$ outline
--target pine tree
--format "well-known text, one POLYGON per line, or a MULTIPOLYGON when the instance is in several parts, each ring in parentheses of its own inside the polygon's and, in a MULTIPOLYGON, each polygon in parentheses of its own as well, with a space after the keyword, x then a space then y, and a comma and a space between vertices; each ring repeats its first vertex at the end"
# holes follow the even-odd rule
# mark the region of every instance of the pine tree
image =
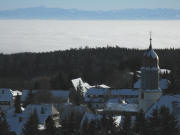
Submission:
POLYGON ((28 93, 27 98, 26 98, 23 106, 25 107, 33 102, 34 95, 31 89, 28 93))
POLYGON ((39 133, 38 126, 39 122, 37 112, 38 111, 34 110, 33 114, 30 116, 26 124, 24 125, 23 132, 24 135, 38 135, 39 133))
POLYGON ((125 114, 125 117, 123 122, 122 125, 121 135, 131 135, 132 133, 131 129, 132 131, 131 126, 131 116, 129 114, 125 114))
POLYGON ((151 134, 156 135, 162 135, 160 133, 160 129, 161 123, 158 109, 156 109, 158 108, 154 109, 151 115, 152 115, 152 116, 148 118, 148 128, 149 126, 148 130, 151 134))
POLYGON ((144 135, 147 134, 147 121, 145 117, 145 115, 143 111, 144 110, 140 110, 136 116, 135 122, 134 123, 133 130, 136 134, 140 135, 144 135))
POLYGON ((172 113, 171 114, 168 108, 163 106, 163 107, 160 108, 160 110, 156 109, 155 108, 152 114, 152 117, 149 118, 149 123, 148 127, 150 127, 150 129, 148 130, 151 134, 156 135, 167 135, 171 134, 172 135, 176 135, 178 134, 177 121, 172 113))
POLYGON ((46 124, 45 122, 46 126, 45 133, 48 135, 55 135, 57 130, 55 126, 55 124, 52 118, 49 116, 46 120, 46 124))
POLYGON ((83 101, 83 88, 81 82, 79 80, 79 83, 77 87, 76 98, 76 105, 80 105, 83 101))
POLYGON ((112 115, 103 115, 103 116, 100 122, 101 127, 101 131, 105 134, 115 134, 116 130, 115 127, 116 129, 116 124, 114 119, 112 115))
POLYGON ((20 95, 17 95, 15 99, 15 104, 14 102, 15 109, 15 113, 21 113, 22 112, 21 107, 21 99, 20 95))
POLYGON ((178 124, 176 119, 175 119, 174 115, 170 113, 169 108, 163 106, 163 107, 160 108, 160 112, 159 112, 161 124, 160 131, 161 135, 176 135, 178 134, 178 130, 177 125, 178 124))
POLYGON ((71 112, 70 116, 67 117, 63 120, 61 126, 62 124, 62 130, 65 135, 69 135, 74 134, 77 132, 75 130, 76 122, 74 118, 75 117, 73 112, 71 112))
POLYGON ((7 122, 6 117, 4 114, 1 114, 0 117, 0 135, 9 135, 9 126, 7 122))
POLYGON ((71 89, 70 98, 71 102, 76 105, 80 105, 83 101, 84 100, 83 95, 83 88, 81 83, 80 81, 77 87, 77 90, 73 89, 72 91, 71 89))

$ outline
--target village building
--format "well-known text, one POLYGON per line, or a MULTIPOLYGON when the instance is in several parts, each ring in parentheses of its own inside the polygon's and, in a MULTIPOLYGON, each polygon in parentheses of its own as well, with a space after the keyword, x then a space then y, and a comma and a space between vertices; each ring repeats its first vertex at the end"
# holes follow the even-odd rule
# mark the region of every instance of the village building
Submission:
POLYGON ((1 88, 0 91, 0 111, 6 111, 12 107, 13 105, 13 93, 11 89, 1 88))
POLYGON ((177 119, 180 121, 180 114, 176 113, 180 111, 180 100, 179 95, 162 95, 162 90, 167 89, 169 84, 168 80, 164 78, 160 79, 160 73, 165 71, 163 70, 165 69, 160 69, 159 64, 159 60, 158 56, 152 47, 152 40, 150 36, 150 44, 148 49, 144 52, 142 66, 140 71, 138 71, 137 75, 139 76, 139 80, 135 83, 134 87, 136 88, 132 89, 89 89, 86 94, 85 96, 85 100, 88 104, 92 103, 95 110, 96 108, 96 112, 102 114, 102 113, 107 114, 105 113, 116 115, 124 115, 125 113, 129 113, 132 115, 134 115, 141 110, 143 110, 147 116, 151 115, 152 112, 154 108, 160 108, 161 106, 165 106, 169 108, 171 112, 173 112, 177 119))
POLYGON ((58 111, 56 109, 52 104, 30 104, 24 109, 22 113, 16 114, 14 113, 15 109, 14 111, 15 108, 12 108, 8 110, 6 115, 7 121, 10 127, 10 130, 16 132, 17 135, 21 135, 22 134, 22 130, 29 117, 33 114, 34 111, 38 112, 37 113, 38 118, 39 122, 39 128, 40 130, 44 130, 45 128, 45 124, 48 117, 51 117, 54 122, 56 127, 59 127, 60 125, 59 120, 60 122, 60 115, 58 111))
POLYGON ((19 91, 18 90, 14 91, 8 88, 0 88, 0 113, 1 111, 5 112, 12 107, 13 107, 14 102, 15 98, 17 95, 21 95, 22 93, 19 91))

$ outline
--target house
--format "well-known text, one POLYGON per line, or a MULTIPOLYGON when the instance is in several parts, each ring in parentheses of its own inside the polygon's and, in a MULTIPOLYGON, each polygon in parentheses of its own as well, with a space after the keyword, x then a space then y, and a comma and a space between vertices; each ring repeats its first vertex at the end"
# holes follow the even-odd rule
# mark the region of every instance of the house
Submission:
POLYGON ((11 89, 5 88, 0 88, 0 111, 5 111, 5 112, 13 106, 13 91, 11 89))
POLYGON ((85 96, 85 101, 86 103, 92 105, 90 106, 97 109, 98 108, 104 108, 106 100, 107 100, 109 94, 108 89, 100 88, 90 88, 87 92, 85 96))
POLYGON ((127 89, 115 89, 109 88, 111 89, 107 88, 90 88, 87 92, 85 96, 85 101, 87 104, 91 104, 92 107, 96 109, 104 108, 105 107, 107 103, 112 102, 121 103, 123 99, 124 100, 128 103, 135 102, 133 103, 137 103, 137 101, 139 94, 139 90, 127 89))
POLYGON ((29 105, 24 109, 22 113, 16 114, 18 113, 14 113, 15 109, 16 108, 12 108, 8 110, 6 115, 7 121, 10 127, 10 131, 16 132, 17 135, 21 135, 22 134, 22 130, 24 126, 28 119, 35 110, 36 110, 38 116, 39 122, 39 128, 40 130, 44 130, 45 128, 45 123, 48 117, 50 117, 54 120, 56 128, 60 126, 59 121, 60 117, 59 113, 56 109, 52 104, 32 104, 30 105, 29 105))
POLYGON ((60 118, 59 113, 56 109, 52 104, 31 104, 29 105, 28 105, 23 113, 27 115, 28 116, 30 116, 36 109, 38 116, 39 120, 39 124, 45 126, 46 119, 50 116, 54 121, 57 128, 59 125, 59 120, 60 118))
POLYGON ((110 88, 110 87, 104 84, 91 86, 91 84, 90 86, 87 82, 83 82, 81 78, 75 78, 77 79, 72 79, 71 81, 75 90, 77 90, 79 85, 80 87, 81 85, 83 94, 85 97, 86 92, 91 88, 101 88, 105 89, 110 88))

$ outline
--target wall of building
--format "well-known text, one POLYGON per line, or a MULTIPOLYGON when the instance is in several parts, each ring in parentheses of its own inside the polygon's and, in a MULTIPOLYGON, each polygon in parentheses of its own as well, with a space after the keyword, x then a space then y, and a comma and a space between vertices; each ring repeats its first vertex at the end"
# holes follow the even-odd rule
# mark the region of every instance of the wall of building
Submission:
POLYGON ((160 89, 159 91, 158 89, 156 90, 148 90, 150 91, 142 90, 142 91, 139 95, 139 110, 140 110, 142 109, 145 113, 156 101, 157 103, 157 100, 161 97, 162 93, 160 89))

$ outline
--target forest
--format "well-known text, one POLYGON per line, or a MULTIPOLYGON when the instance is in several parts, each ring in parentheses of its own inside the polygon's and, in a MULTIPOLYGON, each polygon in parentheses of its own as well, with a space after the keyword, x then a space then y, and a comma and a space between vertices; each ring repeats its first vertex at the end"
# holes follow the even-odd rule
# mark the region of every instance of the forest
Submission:
MULTIPOLYGON (((0 88, 25 89, 59 89, 68 90, 72 88, 71 79, 80 77, 86 82, 92 85, 100 84, 104 84, 108 85, 113 88, 131 88, 133 83, 137 78, 132 74, 141 69, 140 68, 142 63, 143 54, 145 50, 124 48, 117 47, 108 47, 96 48, 90 48, 88 47, 76 49, 72 49, 61 51, 48 52, 38 53, 30 53, 30 52, 11 54, 0 54, 0 88)), ((176 89, 180 88, 179 84, 180 76, 180 49, 169 48, 171 49, 157 49, 155 50, 159 57, 160 64, 160 68, 165 69, 169 69, 172 71, 168 78, 171 82, 171 89, 176 89)))

